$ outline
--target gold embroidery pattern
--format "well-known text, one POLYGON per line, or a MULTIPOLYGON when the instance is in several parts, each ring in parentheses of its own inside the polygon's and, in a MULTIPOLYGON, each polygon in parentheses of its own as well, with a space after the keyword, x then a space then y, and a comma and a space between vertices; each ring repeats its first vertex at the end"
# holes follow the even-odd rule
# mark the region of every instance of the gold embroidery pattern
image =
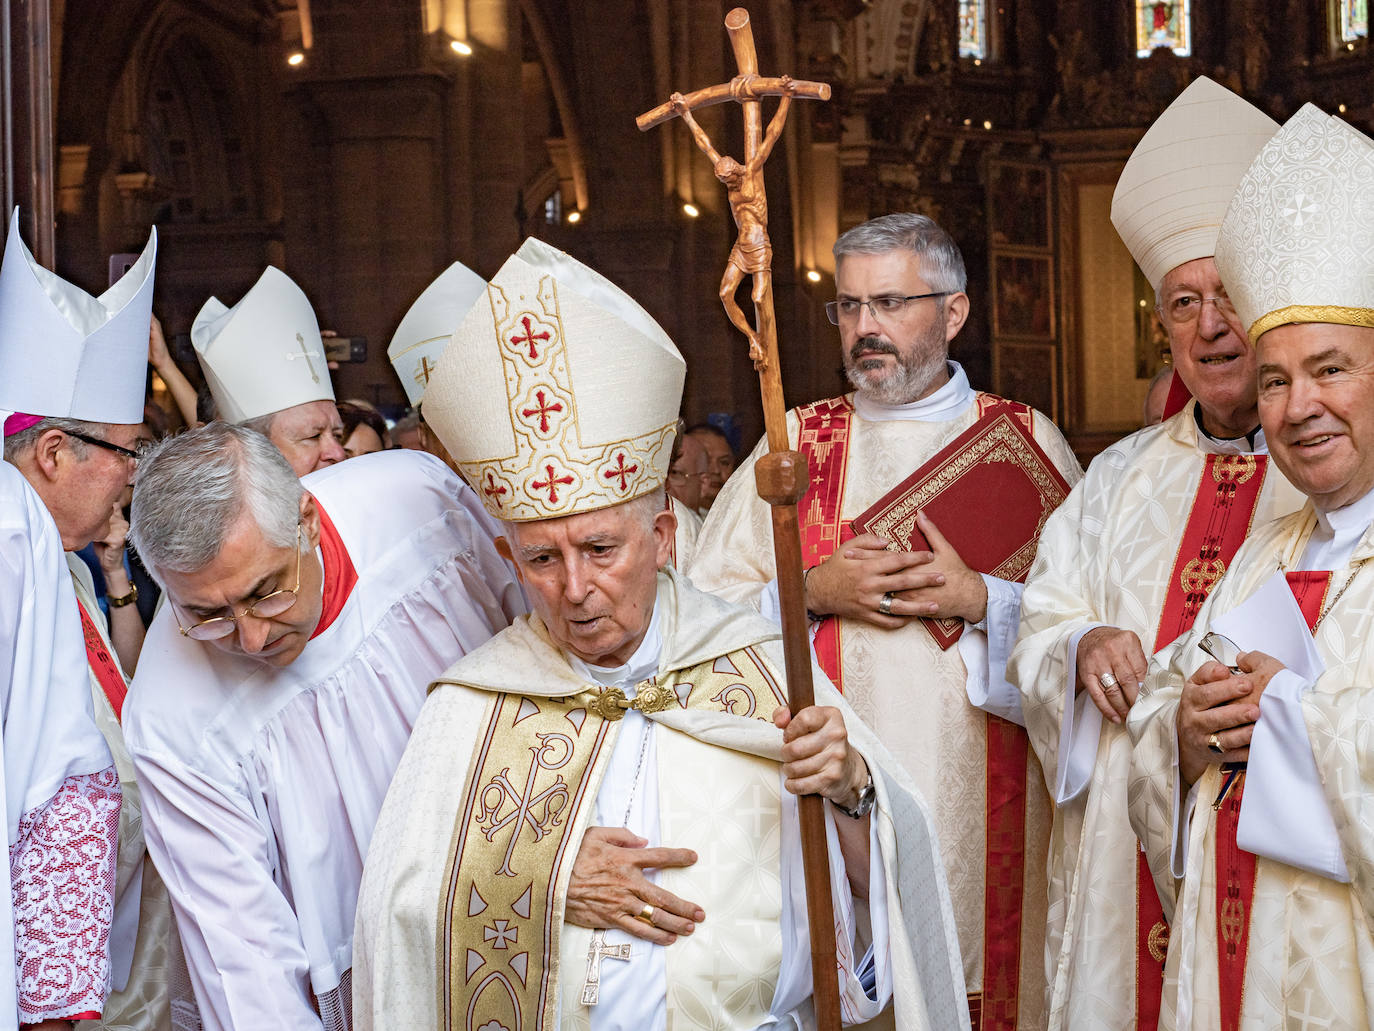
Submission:
POLYGON ((578 841, 572 832, 592 802, 588 773, 611 740, 613 727, 630 707, 647 714, 686 708, 764 721, 786 699, 779 680, 757 650, 748 648, 638 684, 633 700, 618 688, 592 689, 567 699, 494 695, 457 816, 441 901, 439 926, 440 1006, 443 1031, 511 1031, 554 1027, 557 997, 553 990, 563 909, 559 872, 571 864, 578 841))
POLYGON ((1216 482, 1238 485, 1246 483, 1256 474, 1258 464, 1253 454, 1232 454, 1230 455, 1217 455, 1210 465, 1213 478, 1216 482))
POLYGON ((1147 939, 1147 948, 1152 959, 1160 963, 1165 963, 1170 935, 1169 925, 1162 921, 1158 921, 1150 929, 1147 939))
POLYGON ((1252 344, 1256 343, 1260 336, 1271 329, 1290 323, 1330 323, 1363 327, 1374 327, 1374 309, 1328 305, 1288 305, 1266 314, 1255 321, 1247 333, 1252 344))
POLYGON ((1194 557, 1186 563, 1180 575, 1180 582, 1185 594, 1199 593, 1205 598, 1224 574, 1226 569, 1225 563, 1218 558, 1203 559, 1194 557))

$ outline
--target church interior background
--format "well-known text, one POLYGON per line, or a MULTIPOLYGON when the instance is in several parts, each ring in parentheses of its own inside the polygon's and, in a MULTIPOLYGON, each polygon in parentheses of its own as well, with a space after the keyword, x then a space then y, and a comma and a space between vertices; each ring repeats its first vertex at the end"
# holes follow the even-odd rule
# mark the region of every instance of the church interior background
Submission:
MULTIPOLYGON (((384 354, 394 326, 421 289, 455 258, 489 277, 525 235, 539 236, 594 266, 638 298, 676 340, 688 363, 685 418, 732 413, 746 450, 761 433, 756 376, 715 295, 734 232, 724 194, 680 122, 640 134, 633 119, 671 94, 727 80, 735 72, 718 0, 0 0, 6 48, 4 190, 25 211, 25 235, 61 274, 97 294, 108 283, 110 256, 140 249, 152 222, 161 235, 155 308, 197 382, 187 334, 198 307, 212 294, 232 305, 270 262, 284 268, 310 296, 323 327, 358 341, 359 361, 340 364, 336 393, 394 407, 405 401, 384 354)), ((1150 293, 1107 219, 1116 176, 1147 126, 1196 74, 1213 76, 1281 122, 1308 100, 1369 133, 1374 117, 1366 0, 747 0, 762 71, 832 83, 831 101, 797 103, 767 173, 774 284, 788 404, 842 391, 836 336, 821 307, 834 293, 831 245, 839 232, 876 214, 912 209, 932 215, 954 234, 968 265, 972 315, 953 348, 975 385, 1035 404, 1058 420, 1085 458, 1138 425, 1146 383, 1167 359, 1150 293)), ((711 138, 741 151, 738 117, 729 104, 699 114, 711 138)))

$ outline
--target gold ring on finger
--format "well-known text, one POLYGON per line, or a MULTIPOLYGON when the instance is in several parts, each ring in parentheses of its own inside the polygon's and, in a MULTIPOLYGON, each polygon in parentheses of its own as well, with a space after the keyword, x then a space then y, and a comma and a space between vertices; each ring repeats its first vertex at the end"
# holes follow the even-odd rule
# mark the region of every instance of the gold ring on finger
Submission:
POLYGON ((635 916, 635 918, 651 925, 653 924, 653 916, 656 908, 646 903, 635 916))
POLYGON ((1098 679, 1104 690, 1110 690, 1118 686, 1118 681, 1114 674, 1109 671, 1099 675, 1098 679))
POLYGON ((1223 756, 1225 753, 1225 749, 1222 745, 1217 733, 1213 733, 1208 736, 1207 743, 1208 748, 1214 755, 1223 756))

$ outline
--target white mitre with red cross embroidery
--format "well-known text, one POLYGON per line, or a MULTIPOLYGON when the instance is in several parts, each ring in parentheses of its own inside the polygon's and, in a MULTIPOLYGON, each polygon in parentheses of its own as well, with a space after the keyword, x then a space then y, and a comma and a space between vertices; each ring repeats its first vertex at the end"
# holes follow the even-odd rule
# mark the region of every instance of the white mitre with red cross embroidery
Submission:
POLYGON ((454 329, 485 290, 487 282, 460 262, 454 262, 423 291, 403 317, 394 334, 387 353, 411 405, 418 404, 439 359, 450 342, 454 329))
POLYGON ((1259 153, 1238 187, 1219 234, 1215 259, 1219 273, 1252 342, 1267 331, 1283 324, 1321 322, 1374 327, 1374 142, 1343 121, 1307 103, 1294 115, 1259 153))
POLYGON ((685 374, 685 362, 668 336, 635 301, 604 277, 564 253, 531 238, 502 267, 479 300, 465 315, 431 377, 422 400, 423 414, 493 516, 515 522, 549 519, 607 508, 649 493, 665 481, 685 374))
POLYGON ((39 265, 19 234, 19 208, 11 216, 0 276, 0 409, 31 415, 130 425, 142 421, 157 241, 154 228, 141 256, 119 281, 96 298, 39 265))
POLYGON ((1120 175, 1113 196, 1110 217, 1121 238, 1155 291, 1169 271, 1188 261, 1214 255, 1219 228, 1237 184, 1261 148, 1278 129, 1278 123, 1228 89, 1205 77, 1195 79, 1165 110, 1143 136, 1120 175))
POLYGON ((312 401, 335 400, 317 317, 304 292, 282 271, 269 265, 251 289, 231 309, 213 296, 204 303, 193 324, 190 337, 222 420, 237 424, 312 401))

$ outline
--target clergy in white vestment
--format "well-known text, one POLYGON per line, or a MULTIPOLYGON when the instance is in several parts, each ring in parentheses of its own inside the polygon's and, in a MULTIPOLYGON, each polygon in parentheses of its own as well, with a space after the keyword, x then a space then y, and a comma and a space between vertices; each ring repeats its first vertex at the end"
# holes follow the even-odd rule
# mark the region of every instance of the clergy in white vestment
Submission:
MULTIPOLYGON (((849 523, 987 413, 1007 410, 1030 428, 1037 443, 1070 484, 1082 474, 1066 440, 1042 413, 974 390, 947 350, 970 311, 962 256, 951 237, 924 215, 899 214, 880 217, 844 233, 835 244, 837 299, 826 310, 839 329, 843 362, 855 393, 802 406, 788 414, 789 439, 809 460, 812 486, 800 504, 807 604, 813 620, 813 647, 822 668, 931 800, 954 904, 974 1028, 1032 1027, 1043 1023, 1044 866, 1050 819, 1041 773, 1025 739, 1019 694, 1005 680, 1005 663, 1017 630, 1021 585, 970 571, 927 520, 921 526, 936 552, 892 551, 873 533, 850 538, 849 523), (917 616, 960 618, 964 630, 955 645, 943 650, 917 616)), ((767 446, 763 440, 713 503, 686 574, 701 588, 767 612, 777 611, 770 509, 754 489, 754 465, 767 446)), ((998 519, 997 498, 988 498, 986 510, 968 518, 998 519)))
POLYGON ((148 847, 170 891, 192 983, 206 1028, 347 1029, 355 899, 373 824, 431 679, 525 610, 512 574, 495 549, 471 491, 434 457, 407 450, 365 455, 299 479, 269 439, 248 428, 216 422, 157 444, 140 465, 133 506, 132 538, 167 599, 150 627, 125 710, 126 739, 141 791, 148 847))
POLYGON ((204 303, 193 322, 191 340, 213 400, 212 417, 258 430, 274 442, 300 477, 345 459, 342 422, 338 413, 322 337, 313 308, 302 289, 280 269, 269 265, 251 289, 231 308, 213 296, 204 303))
POLYGON ((53 1027, 104 1014, 112 980, 120 988, 128 954, 119 937, 116 903, 117 848, 122 844, 120 779, 95 721, 81 617, 62 552, 91 528, 104 525, 134 469, 127 446, 142 414, 154 243, 120 282, 96 299, 37 265, 19 238, 17 210, 12 215, 0 280, 0 393, 7 462, 0 462, 0 706, 4 714, 0 760, 12 891, 0 894, 0 925, 11 944, 0 951, 0 1028, 12 1029, 19 1023, 53 1027), (31 462, 33 447, 42 447, 42 461, 31 462))
MULTIPOLYGON (((39 267, 12 226, 0 278, 0 286, 11 308, 27 312, 25 329, 0 339, 0 347, 26 353, 38 376, 46 382, 54 335, 64 336, 81 351, 69 406, 64 398, 35 396, 29 403, 30 415, 13 417, 6 425, 5 453, 46 505, 65 548, 85 645, 87 676, 95 720, 113 756, 123 796, 119 822, 115 909, 110 944, 112 990, 98 1018, 81 1027, 167 1031, 188 1024, 173 1021, 173 1012, 195 1015, 166 890, 148 855, 142 831, 142 809, 120 722, 128 685, 87 567, 74 553, 101 538, 136 470, 134 452, 141 437, 156 244, 154 232, 143 255, 99 301, 39 267), (58 333, 31 332, 32 324, 62 327, 58 333)), ((137 598, 136 593, 108 600, 111 606, 127 605, 137 598)))
POLYGON ((562 253, 529 239, 501 270, 457 330, 424 395, 426 416, 493 514, 508 524, 504 543, 533 599, 534 612, 437 677, 379 819, 359 899, 353 1009, 357 1028, 570 1029, 661 1031, 671 1027, 794 1028, 812 1027, 810 958, 795 793, 825 795, 834 913, 819 918, 835 929, 842 1011, 848 1023, 872 1018, 894 995, 901 1028, 953 1028, 968 1020, 953 921, 930 816, 900 770, 821 676, 815 706, 793 717, 787 710, 779 632, 771 622, 694 589, 668 564, 674 521, 662 493, 684 375, 683 359, 657 324, 620 289, 562 253))
POLYGON ((1023 598, 1020 636, 1008 666, 1009 678, 1021 689, 1027 728, 1055 804, 1050 851, 1049 906, 1045 958, 1049 983, 1049 1028, 1155 1028, 1175 889, 1171 878, 1157 889, 1130 825, 1126 799, 1131 743, 1124 724, 1152 654, 1186 630, 1251 528, 1298 508, 1304 499, 1270 464, 1256 409, 1255 353, 1212 262, 1217 233, 1236 184, 1278 124, 1210 79, 1198 78, 1170 105, 1141 140, 1118 181, 1113 203, 1113 223, 1154 289, 1177 375, 1193 397, 1180 412, 1113 445, 1094 460, 1085 477, 1047 521, 1023 598))
POLYGON ((1374 1016, 1374 842, 1370 837, 1374 752, 1366 730, 1374 707, 1374 418, 1374 211, 1368 195, 1374 176, 1374 142, 1308 104, 1283 126, 1257 156, 1237 188, 1216 243, 1215 265, 1257 351, 1260 418, 1273 462, 1308 499, 1301 509, 1251 533, 1187 634, 1154 657, 1144 690, 1129 714, 1128 728, 1135 742, 1129 789, 1130 815, 1157 878, 1182 877, 1168 952, 1160 1027, 1189 1029, 1368 1028, 1374 1016))

